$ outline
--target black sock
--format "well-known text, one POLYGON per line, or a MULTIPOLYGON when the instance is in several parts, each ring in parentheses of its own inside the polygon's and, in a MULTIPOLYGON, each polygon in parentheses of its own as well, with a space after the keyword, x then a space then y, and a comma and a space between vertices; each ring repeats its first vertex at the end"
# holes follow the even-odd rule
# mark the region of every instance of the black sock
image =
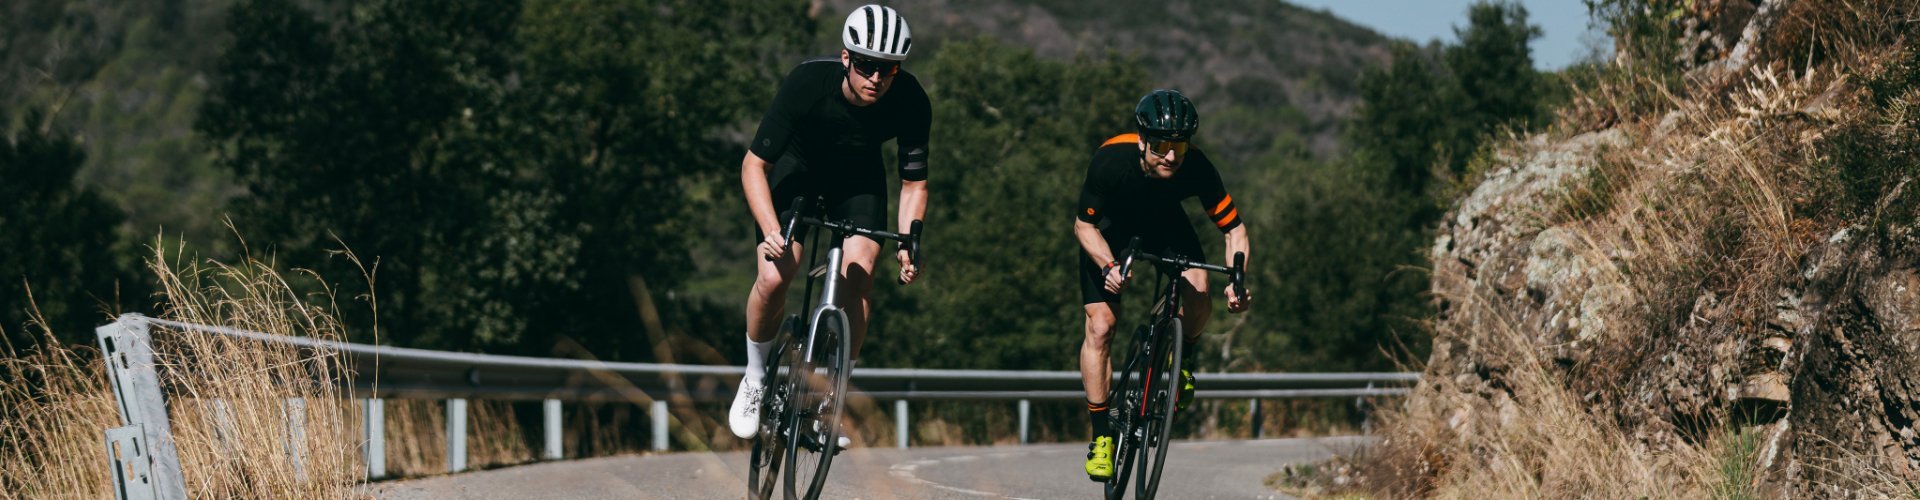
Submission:
POLYGON ((1088 408, 1094 436, 1111 436, 1112 434, 1108 403, 1104 402, 1096 403, 1089 401, 1087 406, 1088 408))

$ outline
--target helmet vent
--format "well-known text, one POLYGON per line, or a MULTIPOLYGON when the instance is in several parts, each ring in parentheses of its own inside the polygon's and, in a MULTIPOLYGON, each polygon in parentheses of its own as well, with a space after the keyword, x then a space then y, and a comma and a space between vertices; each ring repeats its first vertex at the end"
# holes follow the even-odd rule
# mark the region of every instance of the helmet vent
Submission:
MULTIPOLYGON (((868 6, 863 8, 866 14, 865 18, 867 25, 867 32, 872 33, 875 28, 875 22, 872 6, 868 6)), ((874 49, 875 42, 870 37, 869 42, 865 44, 867 48, 874 49)))

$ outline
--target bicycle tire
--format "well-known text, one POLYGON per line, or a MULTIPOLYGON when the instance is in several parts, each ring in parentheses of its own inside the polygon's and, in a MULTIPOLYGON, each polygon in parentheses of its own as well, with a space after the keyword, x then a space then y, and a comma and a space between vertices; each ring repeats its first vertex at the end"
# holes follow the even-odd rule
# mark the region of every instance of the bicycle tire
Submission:
POLYGON ((786 494, 788 499, 816 500, 820 495, 832 463, 839 433, 838 419, 844 410, 844 397, 848 376, 848 324, 845 314, 837 308, 824 307, 815 317, 807 345, 790 365, 790 385, 787 428, 791 432, 787 452, 786 494))
POLYGON ((792 332, 800 325, 799 315, 790 315, 782 324, 782 329, 775 339, 788 339, 770 352, 772 357, 765 362, 764 386, 768 392, 762 397, 761 414, 761 429, 753 441, 749 458, 748 498, 752 500, 770 500, 779 481, 781 464, 786 455, 782 425, 785 421, 785 390, 788 384, 786 378, 779 369, 781 363, 794 357, 788 353, 796 343, 790 341, 792 332))
POLYGON ((1135 330, 1131 343, 1132 348, 1127 361, 1118 372, 1120 377, 1109 390, 1109 400, 1115 409, 1115 416, 1111 424, 1115 433, 1114 474, 1105 484, 1105 497, 1109 500, 1123 500, 1126 495, 1135 457, 1138 453, 1140 437, 1137 426, 1141 420, 1137 413, 1142 384, 1145 343, 1153 337, 1153 332, 1147 325, 1142 325, 1135 330))
POLYGON ((1154 353, 1148 364, 1150 374, 1147 379, 1147 388, 1142 399, 1146 411, 1140 424, 1145 430, 1140 449, 1141 458, 1138 462, 1140 476, 1136 482, 1138 499, 1149 500, 1155 497, 1171 439, 1173 417, 1177 410, 1177 395, 1179 390, 1182 350, 1182 324, 1178 318, 1171 318, 1167 327, 1156 340, 1168 344, 1154 353), (1161 352, 1167 353, 1163 358, 1161 352))

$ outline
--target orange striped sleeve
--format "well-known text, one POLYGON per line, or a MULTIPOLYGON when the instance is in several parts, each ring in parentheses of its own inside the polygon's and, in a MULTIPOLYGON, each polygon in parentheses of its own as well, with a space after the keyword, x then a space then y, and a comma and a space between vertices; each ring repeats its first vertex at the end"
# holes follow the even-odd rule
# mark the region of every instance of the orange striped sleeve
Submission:
POLYGON ((1215 206, 1211 212, 1211 215, 1218 217, 1229 208, 1232 202, 1232 196, 1228 195, 1223 197, 1221 201, 1215 206))
POLYGON ((1237 218, 1237 209, 1233 209, 1217 222, 1216 221, 1216 226, 1222 229, 1225 229, 1231 225, 1237 218))

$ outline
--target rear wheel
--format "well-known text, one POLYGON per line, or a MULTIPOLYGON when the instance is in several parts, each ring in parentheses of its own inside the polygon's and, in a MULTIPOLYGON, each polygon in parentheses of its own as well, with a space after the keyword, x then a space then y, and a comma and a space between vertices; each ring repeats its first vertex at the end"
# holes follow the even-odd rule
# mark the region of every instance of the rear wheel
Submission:
POLYGON ((781 363, 796 357, 790 353, 796 343, 791 341, 792 333, 800 324, 799 315, 789 315, 776 339, 785 339, 782 344, 771 352, 771 359, 765 360, 766 372, 763 379, 766 392, 762 399, 760 431, 751 446, 748 486, 750 499, 759 500, 771 499, 778 481, 781 465, 786 454, 783 425, 785 418, 787 380, 780 372, 781 363))
POLYGON ((1143 420, 1138 424, 1144 431, 1138 464, 1140 476, 1137 482, 1138 498, 1145 500, 1155 497, 1172 435, 1172 418, 1177 409, 1177 399, 1180 383, 1182 348, 1182 326, 1178 317, 1169 321, 1164 331, 1159 332, 1154 341, 1158 346, 1147 363, 1149 367, 1143 399, 1143 420))
POLYGON ((836 451, 839 434, 838 421, 844 409, 844 396, 849 375, 848 323, 845 314, 836 308, 826 308, 816 315, 811 335, 811 345, 803 348, 790 364, 787 430, 792 433, 787 449, 786 493, 789 499, 815 500, 819 497, 836 451))

